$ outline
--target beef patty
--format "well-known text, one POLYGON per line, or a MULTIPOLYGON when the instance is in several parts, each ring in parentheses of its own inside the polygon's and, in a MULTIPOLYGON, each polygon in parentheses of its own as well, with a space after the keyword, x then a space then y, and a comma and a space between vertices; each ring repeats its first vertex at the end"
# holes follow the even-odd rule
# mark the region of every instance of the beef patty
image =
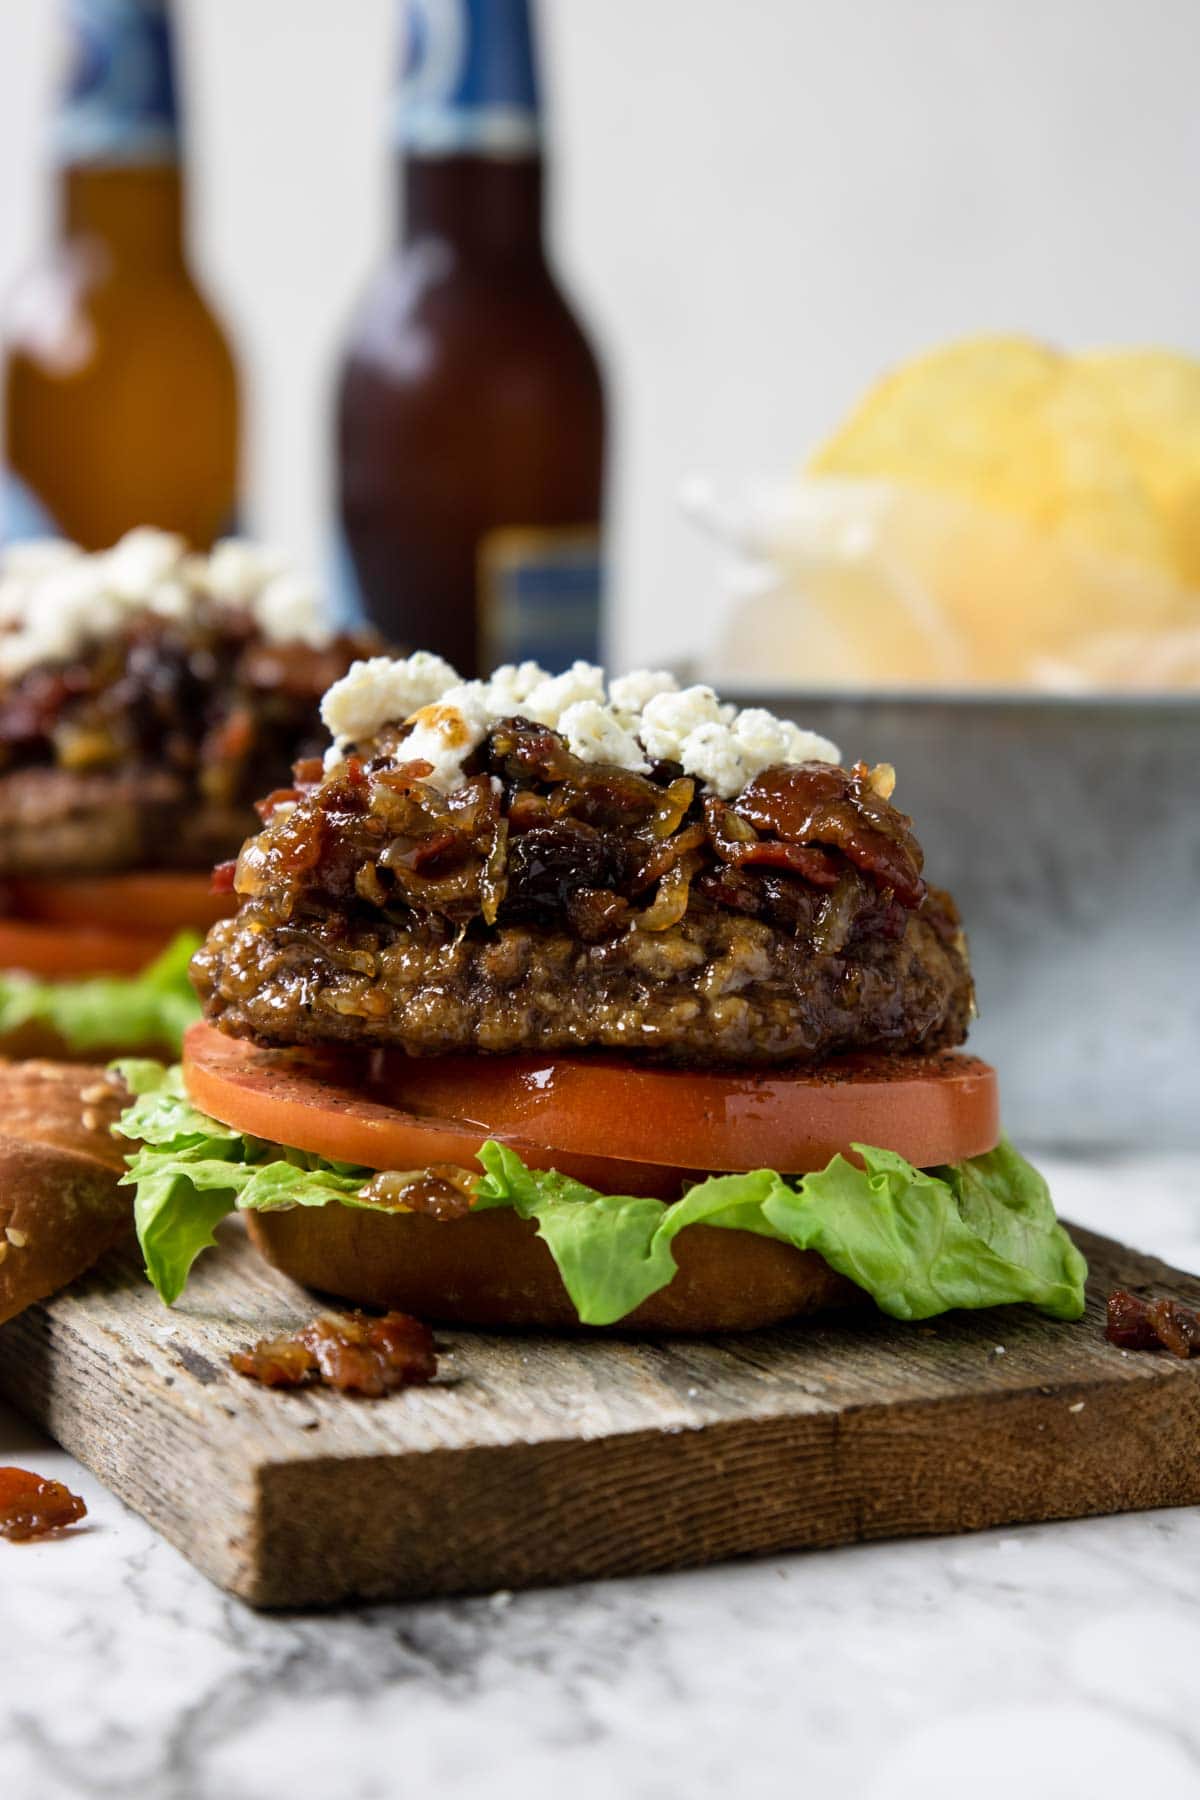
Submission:
POLYGON ((229 1033, 276 1045, 329 1042, 400 1046, 412 1054, 610 1048, 699 1065, 809 1061, 849 1050, 947 1047, 963 1041, 973 992, 952 908, 945 897, 932 892, 897 940, 866 936, 851 951, 824 955, 785 930, 700 901, 679 923, 653 934, 631 926, 605 942, 586 944, 567 930, 520 924, 468 929, 449 938, 415 921, 408 928, 364 923, 265 925, 248 911, 213 928, 191 967, 207 1015, 229 1033))
POLYGON ((399 1046, 414 1054, 615 1048, 701 1065, 812 1060, 848 1050, 944 1048, 963 1041, 972 1004, 972 983, 957 915, 950 897, 926 887, 911 822, 890 804, 891 770, 779 764, 725 802, 668 764, 645 776, 576 759, 551 729, 510 719, 485 740, 461 784, 445 794, 426 779, 430 767, 405 760, 403 727, 325 772, 319 763, 297 765, 295 785, 262 803, 266 829, 244 847, 237 869, 240 913, 213 928, 192 969, 207 1015, 227 1031, 277 1045, 330 1042, 399 1046))

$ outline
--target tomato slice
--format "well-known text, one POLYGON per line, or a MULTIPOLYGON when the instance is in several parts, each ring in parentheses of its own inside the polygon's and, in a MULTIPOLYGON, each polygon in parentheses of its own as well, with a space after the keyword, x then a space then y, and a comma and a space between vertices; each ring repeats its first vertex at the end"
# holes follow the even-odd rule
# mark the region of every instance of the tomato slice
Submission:
POLYGON ((202 932, 237 909, 238 897, 235 893, 213 894, 209 872, 148 871, 101 876, 80 876, 56 880, 10 879, 3 884, 10 914, 18 919, 74 926, 102 927, 158 934, 164 942, 181 930, 191 928, 202 932))
MULTIPOLYGON (((452 1117, 410 1109, 374 1096, 351 1061, 338 1052, 263 1049, 199 1023, 186 1032, 182 1059, 188 1091, 197 1106, 214 1118, 248 1134, 328 1158, 380 1169, 418 1169, 441 1161, 471 1168, 482 1140, 495 1134, 452 1117)), ((602 1155, 562 1153, 531 1141, 504 1135, 530 1168, 555 1169, 603 1192, 676 1199, 689 1170, 657 1163, 626 1162, 602 1155)))
POLYGON ((0 918, 0 971, 16 971, 48 980, 67 979, 106 974, 136 974, 159 956, 172 936, 154 932, 125 931, 101 927, 70 927, 0 918))
POLYGON ((895 1150, 920 1167, 956 1161, 991 1150, 1000 1136, 996 1074, 986 1063, 964 1055, 848 1057, 816 1069, 739 1073, 653 1069, 616 1057, 403 1059, 377 1055, 359 1059, 332 1050, 265 1050, 199 1023, 188 1032, 183 1055, 188 1090, 199 1107, 229 1125, 275 1142, 378 1168, 411 1168, 435 1161, 469 1162, 483 1137, 506 1141, 533 1167, 555 1167, 607 1192, 658 1192, 661 1187, 631 1186, 632 1171, 658 1169, 678 1183, 679 1174, 769 1167, 788 1174, 818 1169, 856 1141, 895 1150), (585 1167, 608 1170, 604 1181, 582 1171, 585 1167))

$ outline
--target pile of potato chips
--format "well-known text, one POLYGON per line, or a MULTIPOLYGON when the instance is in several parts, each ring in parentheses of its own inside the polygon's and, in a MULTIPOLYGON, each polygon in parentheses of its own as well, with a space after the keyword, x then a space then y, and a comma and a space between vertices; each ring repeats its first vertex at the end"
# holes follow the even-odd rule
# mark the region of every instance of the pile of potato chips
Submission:
POLYGON ((1069 690, 1200 687, 1200 363, 1160 350, 1107 350, 1072 356, 1020 337, 990 337, 955 343, 914 360, 885 377, 810 462, 761 546, 772 575, 734 621, 721 660, 735 674, 810 684, 1024 686, 1069 690))

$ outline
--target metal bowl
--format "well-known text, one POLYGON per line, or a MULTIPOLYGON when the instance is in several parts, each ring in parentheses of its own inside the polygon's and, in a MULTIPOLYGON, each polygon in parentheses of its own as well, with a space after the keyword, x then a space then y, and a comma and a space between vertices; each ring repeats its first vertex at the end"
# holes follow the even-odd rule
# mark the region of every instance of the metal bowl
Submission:
POLYGON ((952 891, 964 916, 976 978, 979 1011, 970 1046, 1000 1068, 1007 1129, 1025 1142, 1070 1146, 1200 1146, 1200 696, 1059 697, 1022 694, 833 694, 825 693, 739 693, 741 703, 760 705, 833 738, 848 759, 892 762, 898 771, 897 803, 913 815, 930 879, 952 891))

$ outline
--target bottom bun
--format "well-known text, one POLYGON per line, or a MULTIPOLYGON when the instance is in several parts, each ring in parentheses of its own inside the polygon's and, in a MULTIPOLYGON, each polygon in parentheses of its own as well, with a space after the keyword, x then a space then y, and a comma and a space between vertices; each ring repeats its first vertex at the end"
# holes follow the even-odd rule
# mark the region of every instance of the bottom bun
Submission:
MULTIPOLYGON (((245 1215, 253 1243, 274 1267, 301 1284, 359 1304, 403 1310, 429 1321, 482 1326, 580 1328, 580 1321, 536 1225, 510 1210, 489 1210, 464 1220, 439 1221, 423 1215, 382 1213, 332 1206, 245 1215)), ((793 1317, 868 1302, 865 1292, 835 1272, 820 1256, 747 1232, 694 1224, 682 1231, 672 1245, 679 1270, 671 1282, 610 1329, 686 1333, 750 1329, 793 1317)))

